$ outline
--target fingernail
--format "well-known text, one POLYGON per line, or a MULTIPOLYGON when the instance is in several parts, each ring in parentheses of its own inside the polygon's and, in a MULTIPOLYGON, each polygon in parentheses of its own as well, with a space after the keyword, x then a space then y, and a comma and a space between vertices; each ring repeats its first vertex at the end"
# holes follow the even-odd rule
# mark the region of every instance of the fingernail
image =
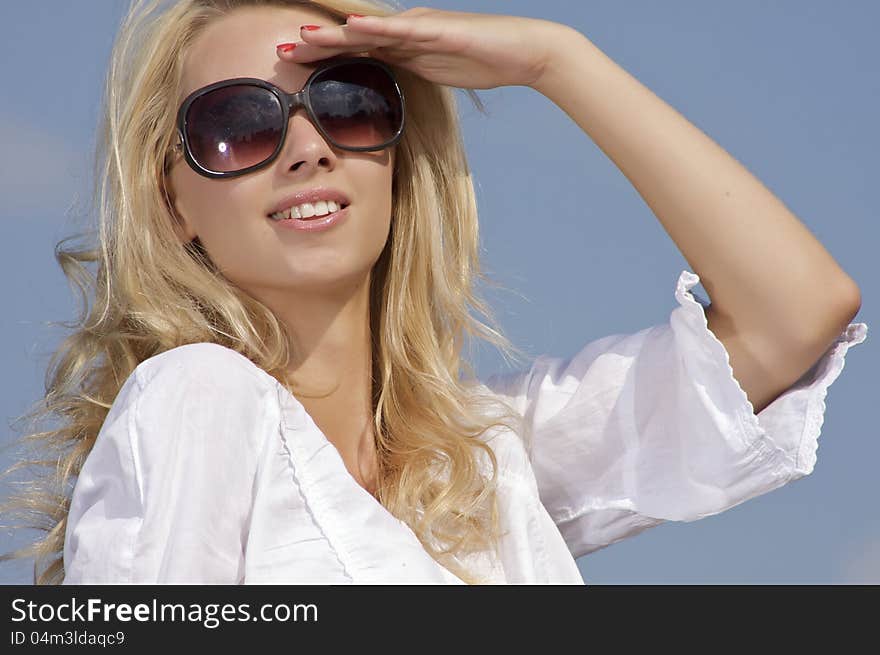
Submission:
POLYGON ((312 31, 320 29, 320 26, 314 25, 302 25, 300 30, 304 29, 310 31, 312 31))
POLYGON ((293 50, 296 46, 298 44, 292 43, 284 43, 286 44, 281 44, 277 46, 277 49, 282 52, 289 52, 293 50))
POLYGON ((347 18, 364 18, 364 15, 356 14, 352 13, 354 14, 348 14, 347 18))

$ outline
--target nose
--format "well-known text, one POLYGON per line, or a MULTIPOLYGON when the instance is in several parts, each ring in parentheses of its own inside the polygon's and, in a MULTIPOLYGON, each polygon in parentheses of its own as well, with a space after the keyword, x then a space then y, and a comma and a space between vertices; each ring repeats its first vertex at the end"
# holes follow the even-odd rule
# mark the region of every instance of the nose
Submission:
POLYGON ((282 170, 292 170, 300 168, 305 162, 311 162, 317 165, 324 161, 326 165, 332 166, 336 157, 333 146, 329 143, 320 130, 313 122, 305 107, 301 105, 291 107, 285 142, 283 149, 280 155, 282 170))

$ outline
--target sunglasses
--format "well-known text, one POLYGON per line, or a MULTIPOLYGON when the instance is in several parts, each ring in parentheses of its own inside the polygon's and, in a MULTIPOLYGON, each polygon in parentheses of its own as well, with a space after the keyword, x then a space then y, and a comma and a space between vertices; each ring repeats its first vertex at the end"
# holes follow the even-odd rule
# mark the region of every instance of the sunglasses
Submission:
POLYGON ((331 145, 346 151, 375 151, 390 147, 401 139, 405 122, 405 103, 403 94, 392 71, 384 62, 368 57, 345 57, 326 61, 314 70, 300 91, 291 94, 266 81, 254 78, 237 78, 217 82, 196 90, 183 101, 177 116, 178 143, 172 149, 182 154, 193 171, 210 178, 230 178, 253 172, 271 164, 280 153, 285 142, 290 116, 302 106, 315 127, 331 145))

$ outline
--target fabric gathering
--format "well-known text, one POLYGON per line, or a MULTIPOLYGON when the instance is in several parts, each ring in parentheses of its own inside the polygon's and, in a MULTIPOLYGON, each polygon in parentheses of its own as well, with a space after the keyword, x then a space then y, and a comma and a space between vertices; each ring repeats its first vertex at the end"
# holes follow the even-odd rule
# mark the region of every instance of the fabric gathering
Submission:
MULTIPOLYGON (((430 558, 410 528, 390 513, 349 474, 339 454, 298 401, 281 384, 241 354, 215 343, 196 343, 177 347, 142 362, 124 382, 74 487, 64 546, 65 584, 463 584, 462 580, 430 558)), ((725 347, 708 328, 704 301, 691 292, 699 276, 685 269, 676 283, 674 307, 667 323, 591 341, 569 359, 541 355, 526 372, 491 376, 480 383, 510 402, 525 419, 530 438, 499 429, 485 435, 499 461, 499 497, 504 535, 497 555, 483 554, 470 563, 492 584, 585 584, 575 559, 669 521, 690 522, 719 513, 812 473, 815 466, 828 389, 841 373, 848 348, 866 340, 867 324, 852 322, 810 370, 757 415, 733 374, 725 347)))

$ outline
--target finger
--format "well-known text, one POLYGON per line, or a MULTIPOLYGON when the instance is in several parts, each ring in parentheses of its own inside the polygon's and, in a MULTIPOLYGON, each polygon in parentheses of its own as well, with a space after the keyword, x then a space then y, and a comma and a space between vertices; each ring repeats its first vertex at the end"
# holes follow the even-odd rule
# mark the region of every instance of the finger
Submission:
POLYGON ((276 48, 276 54, 282 60, 288 62, 307 63, 337 55, 345 52, 352 53, 362 53, 367 54, 369 51, 362 47, 348 46, 339 47, 319 46, 310 43, 300 42, 296 42, 293 50, 283 51, 280 47, 276 48))
POLYGON ((359 18, 349 17, 346 26, 350 33, 360 33, 417 42, 431 41, 437 39, 437 27, 425 20, 425 14, 431 13, 431 9, 415 8, 397 15, 383 16, 366 16, 359 18), (413 16, 423 16, 416 21, 413 16))
POLYGON ((304 64, 309 63, 333 57, 340 54, 347 54, 351 56, 360 56, 383 60, 393 60, 402 56, 396 53, 411 52, 398 49, 377 47, 372 49, 362 49, 355 47, 334 48, 330 47, 318 47, 310 44, 298 43, 293 51, 285 52, 276 49, 276 54, 283 62, 304 64))
POLYGON ((283 52, 276 49, 277 57, 289 63, 309 63, 333 57, 339 54, 348 53, 352 56, 362 56, 369 57, 390 63, 396 63, 401 59, 407 60, 413 56, 413 52, 399 49, 378 47, 371 50, 360 50, 356 48, 343 48, 317 47, 310 44, 297 43, 297 47, 292 52, 283 52))
POLYGON ((439 37, 436 27, 432 27, 423 22, 419 25, 413 21, 413 16, 421 16, 436 12, 427 8, 416 8, 391 16, 365 16, 361 18, 349 17, 348 23, 340 25, 322 26, 316 30, 300 29, 301 41, 296 42, 296 48, 285 52, 278 50, 278 56, 283 60, 305 63, 347 52, 357 51, 382 58, 382 54, 393 57, 392 52, 407 51, 417 51, 425 48, 428 41, 436 41, 439 37))
POLYGON ((400 41, 399 37, 388 36, 371 31, 352 29, 347 25, 323 26, 317 30, 301 30, 300 35, 303 42, 323 47, 341 47, 345 46, 362 47, 380 47, 390 45, 400 41))
POLYGON ((302 30, 302 41, 294 42, 296 47, 287 51, 277 48, 277 54, 282 60, 302 63, 324 58, 347 52, 367 52, 373 49, 393 45, 399 45, 399 39, 383 37, 367 34, 350 33, 340 29, 346 26, 335 26, 313 31, 302 30), (329 31, 320 36, 316 36, 325 29, 329 31))

